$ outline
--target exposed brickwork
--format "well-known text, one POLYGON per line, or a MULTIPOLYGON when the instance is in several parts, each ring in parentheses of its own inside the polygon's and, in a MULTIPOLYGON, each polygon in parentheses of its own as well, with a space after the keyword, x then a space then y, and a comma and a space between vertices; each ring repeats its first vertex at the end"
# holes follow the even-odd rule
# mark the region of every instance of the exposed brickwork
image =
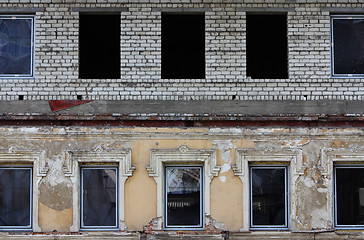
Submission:
POLYGON ((334 79, 330 77, 330 12, 327 8, 354 9, 363 8, 364 4, 359 1, 348 1, 344 4, 339 0, 313 1, 304 0, 290 1, 251 0, 241 1, 199 0, 193 1, 180 1, 176 3, 148 0, 141 1, 131 0, 98 0, 90 1, 80 0, 70 1, 48 0, 8 0, 1 3, 0 8, 8 9, 2 13, 10 16, 33 11, 20 11, 21 8, 38 10, 32 14, 36 15, 35 70, 35 78, 25 79, 0 79, 0 100, 18 100, 20 95, 24 95, 24 100, 41 100, 76 99, 79 94, 86 100, 141 100, 145 99, 164 100, 279 100, 289 99, 294 100, 341 99, 351 100, 362 100, 364 89, 361 78, 338 78, 334 79), (114 8, 127 8, 121 14, 121 48, 120 79, 78 79, 78 26, 79 12, 71 9, 81 7, 104 8, 112 10, 114 8), (206 79, 161 79, 161 11, 205 11, 206 61, 206 79), (246 12, 287 11, 288 29, 288 53, 289 79, 252 79, 246 75, 246 24, 246 12))

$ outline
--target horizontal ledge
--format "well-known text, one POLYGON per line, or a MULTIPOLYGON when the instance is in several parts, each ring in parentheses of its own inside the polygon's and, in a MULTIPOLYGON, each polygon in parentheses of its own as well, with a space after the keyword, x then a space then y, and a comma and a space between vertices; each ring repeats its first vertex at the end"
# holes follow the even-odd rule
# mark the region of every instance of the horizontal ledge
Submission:
POLYGON ((69 11, 74 12, 79 12, 102 13, 119 12, 124 12, 128 11, 128 8, 126 7, 99 7, 101 8, 93 7, 73 7, 69 9, 71 10, 69 11))
POLYGON ((294 12, 295 10, 295 8, 273 8, 267 7, 257 8, 253 8, 239 7, 235 9, 237 10, 235 11, 240 12, 265 12, 269 13, 280 12, 284 13, 285 12, 294 12))
POLYGON ((27 13, 44 12, 45 10, 45 8, 37 8, 31 7, 27 8, 19 7, 14 7, 12 8, 0 8, 0 13, 27 13))
POLYGON ((212 8, 152 8, 152 12, 178 12, 176 13, 183 12, 208 12, 212 11, 212 8))
POLYGON ((322 8, 323 13, 324 12, 337 13, 347 13, 345 14, 352 13, 364 13, 364 8, 359 8, 361 7, 355 8, 342 8, 328 7, 324 7, 326 8, 322 8))

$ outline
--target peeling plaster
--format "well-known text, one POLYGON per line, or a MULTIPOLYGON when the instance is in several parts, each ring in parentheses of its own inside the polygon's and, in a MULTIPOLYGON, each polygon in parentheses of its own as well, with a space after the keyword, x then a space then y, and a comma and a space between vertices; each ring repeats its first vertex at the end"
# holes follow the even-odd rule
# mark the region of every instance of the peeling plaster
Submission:
POLYGON ((282 141, 283 146, 293 148, 301 147, 308 144, 309 142, 310 144, 310 140, 304 139, 306 140, 286 140, 282 141))
MULTIPOLYGON (((231 168, 232 161, 231 150, 237 147, 234 145, 232 140, 216 140, 214 141, 213 142, 214 146, 221 152, 221 159, 224 163, 221 165, 220 174, 225 173, 227 173, 231 168)), ((219 178, 221 182, 225 182, 226 181, 226 177, 224 176, 222 176, 219 178)))
POLYGON ((221 182, 226 182, 226 176, 220 176, 219 178, 221 182))

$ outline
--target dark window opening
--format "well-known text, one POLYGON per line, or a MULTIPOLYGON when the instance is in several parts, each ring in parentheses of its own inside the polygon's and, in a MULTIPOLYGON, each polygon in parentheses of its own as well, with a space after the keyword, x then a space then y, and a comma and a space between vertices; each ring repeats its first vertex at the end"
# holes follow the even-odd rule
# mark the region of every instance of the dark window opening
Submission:
POLYGON ((250 192, 251 190, 251 228, 287 228, 288 226, 287 220, 288 216, 288 201, 287 197, 288 193, 287 174, 287 167, 251 167, 250 192))
POLYGON ((120 36, 121 32, 120 25, 120 14, 105 15, 87 14, 80 14, 79 29, 79 77, 82 79, 116 79, 120 78, 120 36))
POLYGON ((335 223, 336 227, 348 227, 346 228, 355 227, 364 227, 364 167, 336 167, 335 170, 335 211, 335 223))
POLYGON ((77 95, 77 100, 82 100, 82 95, 77 95))
POLYGON ((246 23, 246 40, 247 48, 246 52, 247 62, 247 75, 254 79, 288 79, 288 68, 287 24, 287 19, 286 15, 277 15, 249 14, 248 13, 246 23))
POLYGON ((332 76, 363 76, 364 74, 364 16, 359 17, 333 17, 331 24, 333 46, 332 51, 332 76))
POLYGON ((81 227, 85 229, 114 229, 118 228, 118 211, 117 174, 117 168, 113 167, 84 167, 81 172, 81 199, 82 204, 81 211, 81 227))
POLYGON ((205 79, 205 16, 202 14, 162 14, 162 79, 205 79))
POLYGON ((166 219, 165 228, 201 228, 203 225, 203 215, 202 178, 202 167, 177 167, 167 166, 165 173, 165 189, 166 193, 165 206, 165 221, 166 219))
POLYGON ((25 100, 24 99, 24 95, 18 95, 18 97, 19 101, 25 100))
POLYGON ((31 229, 31 198, 32 168, 0 168, 0 228, 13 229, 31 229))

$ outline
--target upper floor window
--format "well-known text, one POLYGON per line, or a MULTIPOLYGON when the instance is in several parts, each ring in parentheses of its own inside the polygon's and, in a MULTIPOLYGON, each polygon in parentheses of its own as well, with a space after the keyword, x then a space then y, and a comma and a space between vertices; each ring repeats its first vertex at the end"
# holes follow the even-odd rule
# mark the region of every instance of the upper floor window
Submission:
POLYGON ((189 166, 185 165, 183 166, 166 166, 165 169, 165 229, 182 229, 186 230, 191 229, 202 229, 204 220, 203 203, 203 170, 202 166, 189 166))
POLYGON ((1 167, 0 170, 0 230, 30 230, 32 227, 32 210, 31 206, 32 200, 32 167, 1 167))
POLYGON ((358 166, 353 165, 349 166, 335 166, 334 187, 334 204, 335 228, 357 228, 364 229, 364 166, 358 166))
POLYGON ((103 166, 89 166, 81 168, 81 228, 85 230, 116 230, 119 228, 118 219, 118 167, 109 166, 111 167, 103 166))
POLYGON ((79 78, 84 79, 119 79, 121 75, 120 72, 121 67, 120 46, 121 26, 120 14, 110 13, 111 14, 80 13, 79 34, 79 78))
POLYGON ((331 16, 331 71, 333 77, 364 77, 364 15, 362 16, 331 16))
POLYGON ((6 78, 23 77, 34 77, 34 16, 0 16, 0 77, 6 78))
POLYGON ((168 14, 164 13, 162 16, 162 74, 162 79, 205 79, 205 18, 204 14, 168 14))
POLYGON ((287 166, 250 166, 250 190, 251 196, 250 205, 250 228, 254 230, 259 229, 265 230, 270 229, 288 229, 288 215, 289 210, 288 199, 288 187, 287 166))
POLYGON ((287 33, 287 14, 268 14, 248 13, 246 17, 246 45, 247 71, 247 76, 249 76, 253 79, 288 79, 288 56, 287 33))

